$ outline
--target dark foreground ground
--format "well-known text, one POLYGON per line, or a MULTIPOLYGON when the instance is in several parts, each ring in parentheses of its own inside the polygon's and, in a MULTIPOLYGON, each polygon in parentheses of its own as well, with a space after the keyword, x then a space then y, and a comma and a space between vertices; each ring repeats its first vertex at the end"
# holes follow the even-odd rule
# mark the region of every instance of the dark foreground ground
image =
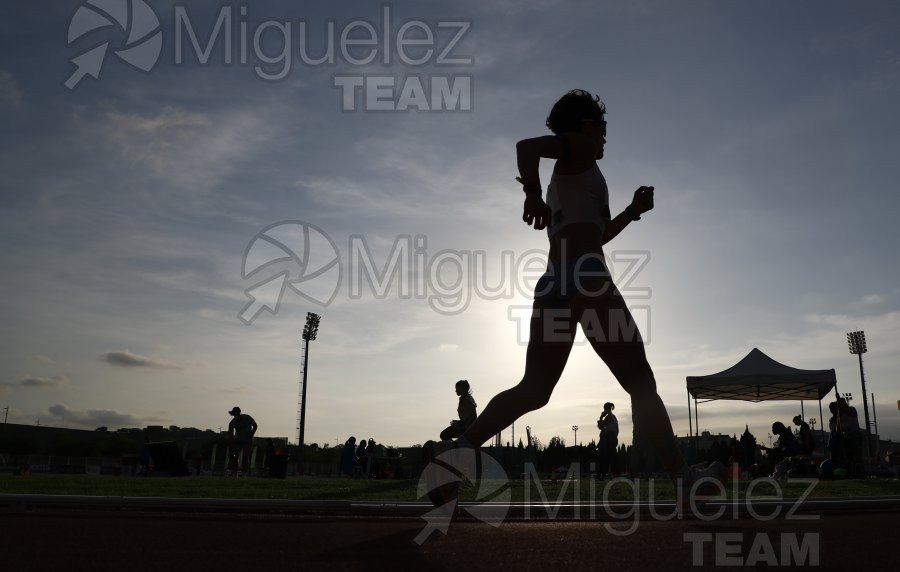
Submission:
MULTIPOLYGON (((565 571, 586 570, 733 570, 777 564, 778 569, 851 570, 897 570, 900 565, 900 512, 828 512, 815 519, 789 520, 784 518, 762 521, 745 516, 711 521, 640 521, 631 534, 616 535, 608 531, 604 522, 563 520, 508 521, 496 528, 473 519, 454 522, 446 536, 436 532, 421 546, 414 542, 425 521, 414 517, 301 515, 143 510, 37 508, 0 511, 0 570, 123 570, 219 570, 446 570, 450 571, 505 570, 565 571), (798 556, 791 547, 805 547, 798 556)), ((619 532, 627 529, 632 523, 614 523, 619 532)))

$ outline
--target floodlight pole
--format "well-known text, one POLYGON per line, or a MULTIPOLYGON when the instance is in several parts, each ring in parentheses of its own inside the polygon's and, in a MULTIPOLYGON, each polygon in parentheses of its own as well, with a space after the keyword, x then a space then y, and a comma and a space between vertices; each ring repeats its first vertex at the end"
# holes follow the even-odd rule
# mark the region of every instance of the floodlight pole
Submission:
POLYGON ((861 381, 865 422, 865 426, 867 437, 867 446, 871 435, 868 404, 868 395, 865 382, 862 354, 867 352, 867 346, 864 331, 857 331, 847 333, 848 342, 850 353, 857 355, 859 362, 861 381))
POLYGON ((577 437, 577 432, 579 428, 579 426, 577 425, 573 425, 572 428, 574 432, 574 446, 578 446, 577 437))
POLYGON ((303 371, 302 375, 301 406, 299 420, 299 424, 298 441, 301 451, 304 444, 305 434, 305 414, 307 391, 307 374, 308 370, 309 338, 303 337, 304 345, 303 371))
POLYGON ((305 434, 305 412, 307 396, 308 360, 309 356, 309 343, 316 339, 318 327, 321 317, 314 313, 308 311, 306 323, 303 330, 302 337, 304 344, 304 349, 303 368, 301 386, 301 400, 298 427, 298 473, 300 469, 299 461, 302 457, 305 434))
POLYGON ((872 404, 872 408, 873 420, 874 428, 876 436, 878 435, 877 420, 877 416, 875 404, 875 400, 874 393, 871 394, 872 404))
POLYGON ((860 371, 864 410, 866 431, 867 435, 871 436, 868 402, 868 396, 866 388, 866 384, 864 374, 863 362, 862 357, 862 352, 856 355, 858 355, 860 371))
POLYGON ((867 348, 864 331, 857 331, 847 333, 848 342, 850 353, 858 356, 859 362, 862 390, 865 421, 866 441, 866 451, 870 456, 872 451, 871 442, 871 431, 869 418, 868 401, 868 395, 866 389, 863 364, 862 354, 867 352, 867 348))

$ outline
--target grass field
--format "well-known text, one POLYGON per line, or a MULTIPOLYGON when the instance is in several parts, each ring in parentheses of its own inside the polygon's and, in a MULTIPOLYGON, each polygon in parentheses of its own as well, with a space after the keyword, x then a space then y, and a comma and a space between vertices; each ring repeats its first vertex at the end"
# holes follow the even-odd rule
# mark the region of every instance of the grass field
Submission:
MULTIPOLYGON (((282 480, 257 478, 191 477, 125 477, 82 475, 35 475, 24 478, 3 473, 0 477, 0 493, 191 498, 277 499, 380 501, 417 501, 417 480, 364 480, 341 478, 290 478, 282 480)), ((652 481, 644 479, 632 482, 622 481, 599 481, 541 482, 514 480, 509 483, 512 501, 594 500, 628 501, 669 500, 673 499, 673 486, 666 480, 659 479, 652 481)), ((745 498, 749 487, 752 497, 779 495, 784 498, 821 498, 853 496, 887 496, 900 495, 900 479, 866 479, 837 481, 772 483, 768 481, 738 481, 736 490, 738 498, 745 498)), ((462 500, 477 500, 477 487, 463 487, 462 500)), ((733 483, 726 492, 730 498, 736 496, 733 483)))

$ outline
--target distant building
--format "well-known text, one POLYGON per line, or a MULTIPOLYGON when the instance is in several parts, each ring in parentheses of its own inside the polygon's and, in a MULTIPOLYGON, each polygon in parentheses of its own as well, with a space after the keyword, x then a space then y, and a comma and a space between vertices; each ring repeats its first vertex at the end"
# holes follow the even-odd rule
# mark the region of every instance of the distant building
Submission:
POLYGON ((712 434, 708 431, 704 431, 698 436, 686 436, 676 437, 676 441, 683 447, 694 447, 700 451, 707 451, 716 444, 721 444, 726 446, 730 444, 733 437, 729 435, 717 434, 712 434))

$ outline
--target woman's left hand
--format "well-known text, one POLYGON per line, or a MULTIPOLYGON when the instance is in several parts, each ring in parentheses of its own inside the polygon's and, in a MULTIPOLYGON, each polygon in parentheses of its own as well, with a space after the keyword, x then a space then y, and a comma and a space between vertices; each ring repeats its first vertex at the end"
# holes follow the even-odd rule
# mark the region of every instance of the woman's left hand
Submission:
POLYGON ((541 230, 547 227, 550 223, 552 215, 551 209, 544 201, 539 193, 531 193, 526 195, 523 210, 522 220, 527 224, 537 230, 541 230))
POLYGON ((654 187, 650 186, 641 186, 635 191, 631 206, 638 214, 642 214, 654 208, 654 187))

